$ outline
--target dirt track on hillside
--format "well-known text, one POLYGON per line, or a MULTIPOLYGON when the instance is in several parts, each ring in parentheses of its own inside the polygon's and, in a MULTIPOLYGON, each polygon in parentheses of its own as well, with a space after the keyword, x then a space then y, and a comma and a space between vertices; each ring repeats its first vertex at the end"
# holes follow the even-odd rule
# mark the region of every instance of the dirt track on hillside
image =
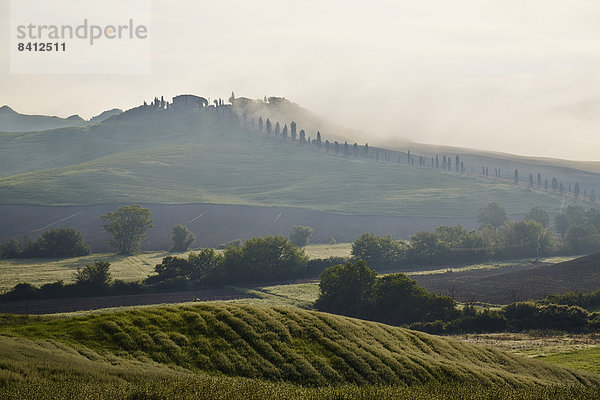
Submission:
MULTIPOLYGON (((252 237, 270 234, 288 235, 294 225, 306 225, 314 228, 313 243, 328 243, 332 237, 338 242, 350 242, 365 231, 381 235, 389 234, 396 238, 408 238, 419 230, 431 230, 440 225, 449 225, 462 224, 468 229, 473 229, 477 226, 474 218, 405 217, 342 215, 296 208, 239 206, 233 205, 198 204, 173 205, 141 204, 151 209, 154 227, 148 230, 148 236, 142 246, 144 250, 167 250, 171 247, 170 235, 172 226, 178 224, 187 225, 198 238, 193 247, 213 247, 237 239, 244 240, 252 237)), ((87 243, 91 245, 95 252, 103 252, 111 250, 107 244, 108 235, 104 232, 99 216, 121 205, 73 206, 54 206, 0 205, 0 244, 10 239, 27 237, 34 239, 47 229, 64 226, 72 226, 81 231, 87 243)))

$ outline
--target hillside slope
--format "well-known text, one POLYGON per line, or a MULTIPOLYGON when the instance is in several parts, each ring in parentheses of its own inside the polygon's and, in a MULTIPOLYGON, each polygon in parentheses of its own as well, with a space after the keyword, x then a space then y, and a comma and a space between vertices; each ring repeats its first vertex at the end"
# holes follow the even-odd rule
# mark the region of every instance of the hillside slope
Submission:
POLYGON ((128 360, 172 367, 181 371, 205 372, 314 385, 351 383, 362 384, 405 384, 412 385, 449 382, 488 386, 510 386, 559 384, 568 385, 600 385, 600 376, 569 370, 495 350, 467 344, 448 338, 442 338, 390 326, 322 313, 294 309, 236 305, 203 304, 195 306, 144 308, 126 311, 100 313, 82 317, 60 317, 46 321, 35 321, 24 324, 16 318, 4 318, 0 333, 32 340, 52 340, 60 348, 71 348, 91 360, 110 357, 128 360))
POLYGON ((415 275, 414 279, 429 290, 434 292, 453 296, 460 301, 478 301, 495 304, 508 304, 515 301, 540 300, 552 294, 559 294, 569 292, 591 292, 600 288, 600 252, 572 260, 554 264, 526 264, 512 267, 465 271, 455 271, 443 274, 415 275))
POLYGON ((208 108, 198 112, 179 113, 142 107, 113 117, 96 126, 22 134, 0 134, 0 202, 4 204, 81 205, 138 202, 170 204, 204 203, 296 207, 346 214, 445 217, 472 217, 475 210, 491 201, 499 201, 511 214, 522 214, 535 205, 555 212, 566 203, 576 201, 556 194, 526 188, 495 180, 422 168, 411 168, 404 164, 334 154, 271 137, 266 137, 241 125, 230 107, 208 108))

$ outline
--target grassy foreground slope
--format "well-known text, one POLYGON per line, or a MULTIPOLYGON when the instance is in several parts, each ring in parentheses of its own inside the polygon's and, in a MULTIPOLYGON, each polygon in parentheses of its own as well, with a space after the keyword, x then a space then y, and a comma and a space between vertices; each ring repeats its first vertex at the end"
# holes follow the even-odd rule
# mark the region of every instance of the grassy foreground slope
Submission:
POLYGON ((128 112, 91 127, 62 129, 24 134, 0 134, 0 202, 4 204, 70 205, 106 204, 134 202, 157 203, 202 203, 287 206, 351 214, 415 216, 472 217, 475 210, 491 201, 496 201, 504 205, 509 213, 524 213, 533 206, 541 206, 550 211, 558 211, 565 198, 551 193, 534 191, 497 181, 426 169, 410 168, 403 164, 378 162, 360 158, 336 156, 278 139, 270 139, 240 127, 227 109, 210 109, 195 113, 147 112, 142 109, 128 112))
POLYGON ((410 386, 350 385, 308 387, 282 382, 269 382, 264 380, 190 373, 150 362, 138 362, 113 356, 103 357, 89 350, 75 350, 56 341, 41 340, 35 341, 0 336, 0 397, 4 399, 68 399, 72 400, 105 399, 119 399, 128 400, 151 399, 195 400, 246 399, 284 400, 293 399, 378 399, 452 400, 477 399, 497 400, 518 399, 574 399, 587 400, 597 399, 600 391, 597 387, 571 386, 524 386, 519 388, 494 386, 468 385, 457 383, 442 384, 434 383, 410 386))
POLYGON ((412 385, 453 383, 488 386, 510 386, 562 384, 599 385, 600 376, 570 370, 498 351, 395 327, 316 312, 287 308, 216 304, 195 306, 143 308, 107 313, 97 313, 82 317, 61 317, 24 323, 19 317, 7 317, 1 322, 0 334, 35 341, 42 339, 65 352, 84 355, 90 360, 113 360, 115 365, 124 362, 166 367, 183 372, 196 372, 280 381, 319 386, 331 384, 391 384, 412 385))

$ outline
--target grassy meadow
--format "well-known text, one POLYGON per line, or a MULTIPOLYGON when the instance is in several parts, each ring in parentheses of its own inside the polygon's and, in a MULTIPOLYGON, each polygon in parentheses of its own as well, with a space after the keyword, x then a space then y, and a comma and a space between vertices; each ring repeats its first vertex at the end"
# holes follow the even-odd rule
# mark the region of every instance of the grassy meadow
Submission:
POLYGON ((417 399, 504 398, 593 398, 599 394, 600 375, 571 370, 492 349, 376 323, 292 308, 217 304, 203 304, 172 307, 140 307, 119 311, 90 313, 84 316, 33 317, 28 320, 9 316, 0 317, 0 395, 4 398, 221 398, 225 399, 242 398, 412 398, 417 399))
POLYGON ((164 252, 144 252, 136 255, 126 256, 111 254, 94 254, 86 256, 62 259, 6 259, 0 260, 0 291, 8 290, 18 283, 25 282, 37 286, 62 280, 66 283, 74 282, 74 277, 77 269, 92 264, 97 261, 107 261, 111 262, 110 271, 113 278, 128 281, 139 281, 144 279, 154 271, 154 266, 162 261, 162 258, 168 255, 185 255, 185 253, 169 253, 164 252))

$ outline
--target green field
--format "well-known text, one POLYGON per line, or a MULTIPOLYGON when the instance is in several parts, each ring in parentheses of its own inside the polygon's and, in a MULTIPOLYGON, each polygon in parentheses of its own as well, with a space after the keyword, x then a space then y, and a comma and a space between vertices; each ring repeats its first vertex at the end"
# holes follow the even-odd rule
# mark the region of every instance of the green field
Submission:
POLYGON ((145 252, 140 254, 131 256, 124 256, 112 254, 94 254, 87 256, 63 259, 22 259, 0 260, 0 291, 7 290, 13 287, 18 283, 29 283, 37 286, 62 280, 66 283, 74 282, 77 269, 92 264, 97 261, 107 260, 111 263, 110 270, 113 278, 128 281, 139 281, 144 279, 150 274, 154 272, 154 266, 162 261, 162 258, 168 255, 180 255, 184 253, 150 252, 145 252))
POLYGON ((545 356, 540 357, 542 360, 570 368, 588 371, 596 373, 600 373, 600 346, 596 346, 577 350, 565 351, 545 356))
POLYGON ((457 335, 453 337, 467 343, 488 346, 548 362, 570 368, 600 373, 600 336, 594 333, 572 334, 567 334, 559 332, 530 332, 526 333, 502 333, 457 335))
POLYGON ((161 113, 124 114, 92 128, 70 128, 44 132, 19 134, 0 133, 0 200, 3 204, 82 205, 138 202, 149 203, 206 203, 296 207, 340 213, 355 214, 442 217, 474 217, 474 211, 492 201, 500 202, 511 214, 525 212, 533 206, 540 206, 550 211, 558 211, 565 197, 493 180, 409 167, 404 164, 379 162, 351 157, 336 156, 278 139, 268 138, 240 128, 219 113, 207 111, 192 115, 161 113))
POLYGON ((600 375, 571 370, 491 349, 380 324, 292 308, 205 304, 190 306, 166 307, 141 307, 124 311, 93 313, 86 316, 34 317, 24 323, 22 317, 0 317, 0 395, 4 398, 57 398, 108 398, 175 398, 214 398, 216 390, 222 398, 364 398, 408 396, 412 398, 505 398, 559 398, 567 394, 573 398, 593 398, 599 389, 585 389, 580 384, 598 387, 600 375))
MULTIPOLYGON (((19 283, 28 283, 37 286, 62 280, 66 283, 74 282, 74 275, 77 269, 92 264, 97 261, 107 260, 111 263, 110 271, 113 277, 127 282, 143 280, 154 272, 155 265, 160 263, 165 256, 184 256, 188 253, 174 253, 162 251, 144 252, 131 256, 126 256, 111 254, 94 254, 87 256, 62 259, 0 259, 0 293, 10 289, 19 283)), ((305 246, 304 249, 309 258, 326 258, 331 256, 350 257, 351 243, 341 243, 333 245, 316 244, 305 246)))

